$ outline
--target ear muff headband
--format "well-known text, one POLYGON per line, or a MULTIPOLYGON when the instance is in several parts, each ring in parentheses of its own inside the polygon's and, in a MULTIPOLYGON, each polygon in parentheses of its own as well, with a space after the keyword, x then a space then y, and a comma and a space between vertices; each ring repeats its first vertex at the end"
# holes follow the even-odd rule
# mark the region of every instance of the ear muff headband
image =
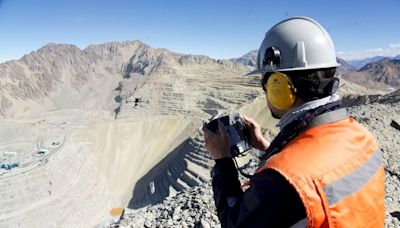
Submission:
POLYGON ((288 108, 292 107, 296 100, 296 90, 291 79, 287 75, 280 72, 273 72, 269 77, 266 83, 265 87, 267 92, 266 93, 267 98, 271 105, 278 109, 283 110, 290 109, 288 108))

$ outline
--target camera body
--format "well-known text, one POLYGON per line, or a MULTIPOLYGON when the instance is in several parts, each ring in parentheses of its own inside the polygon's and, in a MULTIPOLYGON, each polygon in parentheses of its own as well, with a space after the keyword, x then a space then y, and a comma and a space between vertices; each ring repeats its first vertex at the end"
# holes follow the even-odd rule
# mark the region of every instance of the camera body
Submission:
POLYGON ((230 146, 230 150, 232 157, 235 157, 242 153, 251 149, 251 145, 249 144, 247 130, 244 124, 244 120, 241 118, 239 113, 233 113, 213 120, 207 124, 207 128, 215 133, 217 132, 218 128, 218 121, 220 120, 227 132, 229 138, 230 146))

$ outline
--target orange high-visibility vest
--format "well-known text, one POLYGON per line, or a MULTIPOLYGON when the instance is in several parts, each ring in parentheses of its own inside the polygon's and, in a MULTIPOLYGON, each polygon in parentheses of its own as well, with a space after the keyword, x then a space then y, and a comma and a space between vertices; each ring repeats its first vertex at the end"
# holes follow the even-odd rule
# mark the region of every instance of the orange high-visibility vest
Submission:
POLYGON ((282 151, 272 156, 257 172, 267 169, 275 170, 285 177, 296 190, 300 197, 308 217, 298 223, 312 227, 383 227, 385 218, 384 205, 384 171, 381 152, 373 136, 362 126, 350 117, 339 121, 314 127, 301 133, 285 146, 282 151))

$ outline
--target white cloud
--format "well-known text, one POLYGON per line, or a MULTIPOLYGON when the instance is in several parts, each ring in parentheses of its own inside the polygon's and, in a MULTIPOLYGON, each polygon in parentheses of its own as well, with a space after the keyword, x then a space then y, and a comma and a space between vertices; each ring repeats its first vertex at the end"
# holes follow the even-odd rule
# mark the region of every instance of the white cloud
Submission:
POLYGON ((338 51, 337 53, 338 57, 346 60, 350 60, 363 59, 376 56, 383 56, 392 57, 400 54, 400 43, 396 43, 392 44, 389 44, 387 48, 377 48, 365 50, 355 51, 347 51, 349 52, 343 51, 338 51))
POLYGON ((389 44, 389 47, 392 48, 400 48, 400 43, 397 43, 393 44, 389 44))

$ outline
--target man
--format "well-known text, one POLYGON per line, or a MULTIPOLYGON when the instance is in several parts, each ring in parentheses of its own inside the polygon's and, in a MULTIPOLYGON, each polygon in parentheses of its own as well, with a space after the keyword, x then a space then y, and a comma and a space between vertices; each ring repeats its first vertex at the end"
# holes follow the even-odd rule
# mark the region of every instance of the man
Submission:
POLYGON ((254 148, 265 151, 257 171, 250 179, 250 186, 246 191, 242 191, 238 178, 238 174, 230 154, 229 139, 223 126, 219 124, 217 134, 203 127, 205 146, 216 163, 213 169, 212 180, 215 202, 222 227, 384 227, 384 173, 380 149, 371 134, 347 114, 346 110, 340 108, 341 103, 339 98, 335 93, 340 82, 334 76, 337 65, 333 43, 329 35, 320 24, 309 18, 295 17, 280 22, 268 31, 259 49, 257 61, 257 69, 251 73, 262 73, 261 84, 266 93, 267 103, 273 116, 279 119, 280 134, 270 143, 262 135, 259 125, 249 117, 243 116, 249 133, 250 143, 254 148))

